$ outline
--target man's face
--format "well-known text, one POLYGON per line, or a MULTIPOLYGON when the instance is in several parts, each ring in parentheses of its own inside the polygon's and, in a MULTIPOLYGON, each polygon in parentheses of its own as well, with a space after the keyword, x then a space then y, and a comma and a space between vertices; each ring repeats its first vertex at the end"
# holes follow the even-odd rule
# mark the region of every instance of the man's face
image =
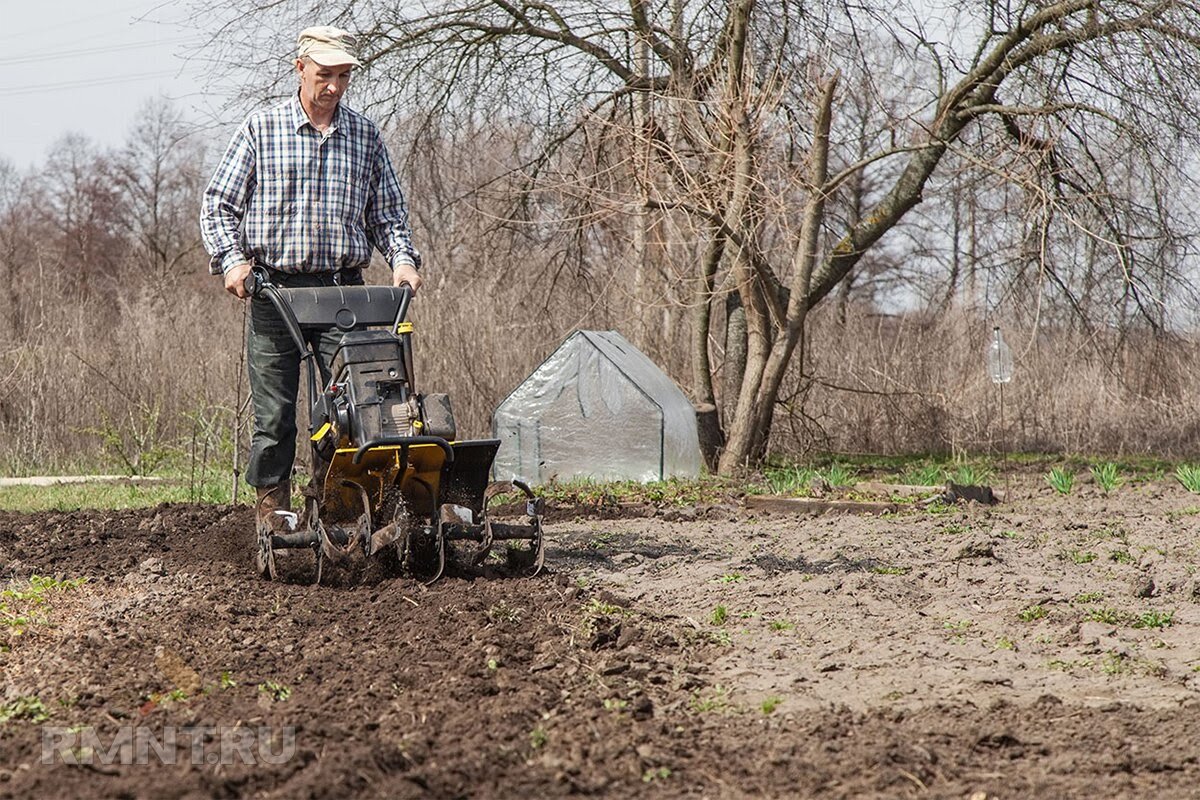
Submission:
POLYGON ((296 66, 300 81, 301 98, 316 111, 331 113, 349 86, 353 65, 323 66, 305 58, 296 60, 296 66))

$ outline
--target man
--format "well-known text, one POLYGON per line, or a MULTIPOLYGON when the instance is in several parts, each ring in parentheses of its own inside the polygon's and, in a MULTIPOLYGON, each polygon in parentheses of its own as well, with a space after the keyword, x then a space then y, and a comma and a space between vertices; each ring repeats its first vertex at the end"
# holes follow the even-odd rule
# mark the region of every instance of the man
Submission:
MULTIPOLYGON (((334 27, 314 27, 300 32, 295 66, 299 91, 284 103, 252 114, 235 134, 204 194, 200 223, 212 274, 223 274, 225 290, 246 299, 244 283, 253 265, 266 268, 276 285, 298 287, 362 284, 361 270, 369 264, 372 248, 380 250, 393 269, 393 285, 409 284, 415 293, 421 286, 420 257, 412 244, 406 204, 377 126, 341 102, 358 61, 353 36, 334 27)), ((246 481, 256 488, 258 520, 268 524, 279 519, 274 510, 290 510, 291 475, 296 443, 296 407, 301 357, 276 311, 264 297, 252 300, 247 355, 255 422, 246 481)), ((329 380, 329 366, 341 334, 332 329, 308 334, 324 382, 329 380)))

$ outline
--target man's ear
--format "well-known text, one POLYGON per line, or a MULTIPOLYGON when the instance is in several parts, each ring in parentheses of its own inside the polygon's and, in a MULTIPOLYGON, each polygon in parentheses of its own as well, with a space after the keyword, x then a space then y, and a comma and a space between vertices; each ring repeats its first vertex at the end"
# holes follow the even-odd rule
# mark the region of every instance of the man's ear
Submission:
POLYGON ((304 69, 305 63, 302 58, 297 58, 295 61, 295 65, 297 73, 302 75, 304 69))

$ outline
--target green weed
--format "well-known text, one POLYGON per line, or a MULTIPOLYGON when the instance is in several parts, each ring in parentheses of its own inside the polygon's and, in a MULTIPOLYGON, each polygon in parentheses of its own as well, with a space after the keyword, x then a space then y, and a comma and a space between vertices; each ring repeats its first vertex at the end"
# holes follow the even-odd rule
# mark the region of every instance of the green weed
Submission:
POLYGON ((292 692, 291 687, 272 681, 267 681, 257 685, 258 692, 268 695, 273 701, 278 702, 286 701, 291 696, 292 692))
POLYGON ((731 633, 725 629, 717 629, 719 630, 708 631, 706 637, 711 643, 724 647, 731 647, 733 642, 731 633))
POLYGON ((1081 593, 1074 598, 1074 602, 1082 604, 1101 602, 1104 600, 1104 595, 1099 592, 1084 592, 1086 593, 1081 593))
POLYGON ((782 701, 782 698, 775 696, 770 696, 762 701, 761 706, 762 713, 765 715, 769 715, 773 713, 782 701))
POLYGON ((949 474, 950 481, 956 484, 970 486, 980 486, 987 485, 993 477, 993 472, 988 468, 966 464, 962 464, 949 474))
POLYGON ((705 695, 698 691, 693 694, 690 704, 691 709, 698 713, 705 713, 715 711, 722 711, 728 708, 729 704, 728 696, 729 690, 722 685, 717 684, 705 695))
POLYGON ((772 494, 807 494, 813 481, 821 477, 816 471, 810 468, 797 466, 764 469, 764 477, 772 494))
POLYGON ((657 780, 663 780, 669 778, 672 774, 670 769, 664 766, 654 768, 649 768, 645 770, 642 776, 643 783, 650 783, 657 780))
POLYGON ((232 688, 237 686, 237 682, 232 677, 230 671, 224 671, 220 674, 219 681, 221 688, 226 689, 232 688))
POLYGON ((46 576, 32 575, 27 583, 22 582, 0 592, 0 629, 6 628, 12 636, 21 636, 37 625, 47 623, 46 619, 36 616, 32 613, 33 609, 45 605, 50 595, 73 589, 87 582, 88 578, 81 578, 61 580, 46 576))
POLYGON ((1101 671, 1108 675, 1118 675, 1132 672, 1132 667, 1127 658, 1120 654, 1113 652, 1109 652, 1104 655, 1100 664, 1101 671))
POLYGON ((548 743, 549 739, 548 733, 544 727, 539 726, 530 731, 529 738, 531 748, 535 750, 542 748, 548 743))
POLYGON ((620 698, 606 698, 603 702, 604 709, 618 713, 624 711, 628 706, 628 701, 620 698))
POLYGON ((1200 465, 1184 464, 1180 464, 1177 468, 1175 474, 1177 479, 1189 492, 1196 493, 1200 493, 1200 465))
POLYGON ((854 471, 838 463, 834 463, 819 474, 832 488, 845 488, 853 486, 858 480, 854 471))
POLYGON ((710 616, 710 623, 716 626, 721 626, 725 624, 728 619, 729 613, 727 607, 723 605, 717 605, 710 616))
POLYGON ((940 465, 930 464, 912 468, 901 475, 899 479, 901 484, 916 486, 937 486, 946 483, 946 469, 940 465))
POLYGON ((1110 552, 1109 556, 1109 560, 1114 562, 1128 564, 1132 563, 1134 561, 1133 557, 1129 551, 1123 549, 1110 552))
POLYGON ((1010 650, 1016 650, 1016 645, 1014 641, 1007 637, 1001 636, 996 641, 995 645, 997 649, 1010 650))
POLYGON ((502 599, 498 604, 491 606, 487 611, 487 616, 494 621, 508 623, 518 623, 522 620, 523 609, 510 606, 502 599))
POLYGON ((592 598, 585 607, 585 613, 591 616, 609 616, 622 615, 625 613, 625 609, 617 605, 603 601, 598 598, 592 598))
POLYGON ((769 624, 770 629, 774 631, 781 632, 793 630, 795 628, 795 624, 785 619, 777 619, 771 621, 769 624))
POLYGON ((82 585, 87 582, 87 578, 60 580, 50 577, 35 575, 31 576, 27 585, 23 588, 11 588, 0 591, 0 598, 37 604, 43 604, 48 593, 72 589, 82 585))
POLYGON ((1161 612, 1152 610, 1144 613, 1135 619, 1133 623, 1133 628, 1150 629, 1158 629, 1170 626, 1174 623, 1174 611, 1161 612))
POLYGON ((1073 473, 1061 468, 1055 467, 1046 475, 1046 481, 1055 491, 1061 495, 1066 495, 1070 494, 1074 484, 1075 477, 1073 473))
POLYGON ((50 717, 50 713, 40 699, 35 696, 18 696, 4 705, 0 705, 0 723, 5 723, 14 720, 27 720, 37 724, 47 721, 50 717))
POLYGON ((1098 557, 1096 553, 1091 551, 1073 550, 1068 551, 1063 551, 1060 555, 1060 557, 1073 563, 1082 565, 1095 561, 1098 557))
POLYGON ((1087 614, 1086 619, 1109 625, 1121 625, 1126 622, 1127 616, 1114 609, 1105 607, 1091 609, 1087 614))
POLYGON ((727 573, 713 579, 713 582, 717 583, 728 584, 739 583, 744 580, 744 576, 740 573, 735 572, 733 573, 727 573))
POLYGON ((1112 462, 1105 462, 1091 466, 1090 470, 1094 481, 1106 495, 1114 490, 1121 482, 1120 472, 1118 466, 1112 462))
POLYGON ((1037 604, 1026 607, 1017 614, 1020 620, 1026 622, 1030 622, 1046 618, 1049 614, 1048 610, 1041 604, 1037 604))

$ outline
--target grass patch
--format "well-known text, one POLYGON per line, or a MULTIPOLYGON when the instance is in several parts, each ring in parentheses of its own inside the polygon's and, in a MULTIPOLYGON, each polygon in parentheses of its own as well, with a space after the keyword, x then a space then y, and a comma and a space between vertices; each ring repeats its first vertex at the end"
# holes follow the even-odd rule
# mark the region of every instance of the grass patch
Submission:
MULTIPOLYGON (((122 483, 59 484, 48 486, 22 486, 0 487, 0 510, 27 512, 50 511, 72 511, 86 508, 113 509, 144 508, 170 502, 228 503, 230 499, 230 476, 211 470, 203 481, 192 482, 189 475, 176 473, 164 474, 162 482, 140 484, 122 483)), ((239 498, 247 501, 253 497, 253 489, 243 485, 239 498)))
POLYGON ((763 473, 767 488, 771 493, 796 496, 806 496, 812 493, 814 484, 826 484, 832 488, 851 488, 857 481, 856 470, 838 462, 834 462, 820 469, 805 465, 792 465, 770 466, 764 469, 763 473))
POLYGON ((779 468, 769 468, 764 471, 764 477, 771 494, 801 495, 810 493, 812 482, 821 478, 817 471, 810 468, 793 465, 779 468))

